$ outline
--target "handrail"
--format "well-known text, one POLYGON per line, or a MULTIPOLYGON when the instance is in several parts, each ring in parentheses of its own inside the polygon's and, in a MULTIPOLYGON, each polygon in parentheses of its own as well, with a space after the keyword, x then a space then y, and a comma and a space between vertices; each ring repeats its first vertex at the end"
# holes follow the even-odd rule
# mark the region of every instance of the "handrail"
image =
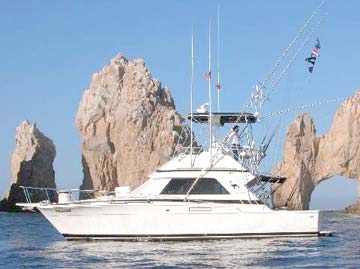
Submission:
POLYGON ((39 190, 44 191, 46 196, 47 200, 44 201, 49 201, 51 200, 50 198, 49 191, 56 191, 56 189, 54 188, 33 187, 23 186, 19 186, 19 188, 23 189, 23 190, 25 197, 27 203, 32 203, 31 194, 30 195, 29 190, 39 190))
POLYGON ((60 189, 56 188, 40 187, 21 186, 20 186, 19 187, 19 188, 26 189, 43 190, 51 190, 59 192, 63 192, 67 191, 74 192, 101 192, 105 193, 114 192, 114 191, 94 190, 90 189, 89 190, 75 189, 60 189))
POLYGON ((97 193, 106 194, 108 195, 115 194, 115 191, 94 190, 90 190, 72 189, 62 189, 43 187, 39 187, 23 186, 19 186, 19 188, 23 189, 24 195, 25 195, 26 203, 32 203, 31 192, 30 194, 29 190, 34 190, 43 191, 46 196, 47 200, 43 200, 49 202, 50 202, 51 198, 50 200, 51 195, 49 195, 49 192, 56 192, 57 194, 69 192, 70 193, 97 193))

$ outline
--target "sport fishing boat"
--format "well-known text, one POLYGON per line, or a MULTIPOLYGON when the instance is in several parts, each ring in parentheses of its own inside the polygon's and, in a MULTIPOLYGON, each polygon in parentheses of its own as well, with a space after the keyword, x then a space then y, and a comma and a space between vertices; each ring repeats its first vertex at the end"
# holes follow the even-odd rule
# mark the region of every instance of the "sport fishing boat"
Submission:
MULTIPOLYGON (((238 159, 234 155, 234 149, 218 141, 213 141, 211 148, 205 149, 196 147, 184 148, 183 152, 154 171, 146 182, 131 192, 128 187, 119 187, 111 194, 91 199, 75 200, 72 190, 58 191, 58 203, 52 203, 48 200, 37 203, 31 203, 30 197, 27 196, 29 203, 17 204, 24 208, 36 208, 66 239, 106 239, 129 240, 170 240, 265 237, 284 236, 321 236, 319 228, 319 210, 301 211, 275 210, 271 208, 271 184, 282 184, 285 179, 263 175, 255 175, 249 168, 256 155, 258 159, 262 152, 246 146, 239 148, 238 159)), ((214 126, 221 126, 227 123, 251 124, 257 122, 257 117, 252 113, 195 113, 189 116, 190 120, 202 124, 207 123, 211 117, 214 126)), ((29 192, 28 187, 24 187, 25 193, 29 192)), ((216 133, 216 127, 211 129, 216 133)))
MULTIPOLYGON (((299 211, 292 211, 285 208, 275 209, 272 203, 272 195, 277 186, 283 183, 287 178, 261 173, 259 167, 261 160, 266 156, 266 152, 273 136, 263 140, 260 146, 256 148, 252 133, 252 126, 261 121, 260 109, 264 101, 268 100, 265 85, 270 76, 261 84, 257 86, 251 96, 251 102, 254 112, 246 112, 247 108, 236 113, 212 112, 211 100, 210 28, 209 31, 209 67, 206 75, 209 91, 209 103, 202 106, 194 113, 192 109, 193 67, 191 83, 191 111, 189 115, 191 143, 170 160, 156 169, 142 185, 131 191, 129 187, 124 186, 115 188, 114 192, 102 195, 98 194, 89 199, 83 199, 85 190, 80 191, 79 199, 75 199, 77 190, 57 190, 23 187, 27 203, 17 204, 25 209, 36 209, 67 239, 165 240, 236 238, 294 236, 298 237, 328 235, 332 233, 320 231, 320 214, 319 210, 299 211), (208 140, 200 148, 194 143, 193 123, 208 129, 208 140), (44 190, 48 198, 36 203, 32 202, 30 192, 44 190), (230 145, 229 141, 234 134, 234 130, 238 130, 237 136, 246 143, 230 145), (222 127, 232 130, 219 139, 222 127), (57 202, 52 201, 50 192, 56 192, 57 202)), ((279 62, 284 58, 284 53, 270 74, 271 76, 279 66, 279 62)), ((216 88, 220 90, 219 74, 216 88)), ((292 42, 285 52, 287 52, 295 42, 292 42)), ((192 66, 194 56, 192 44, 192 66)), ((218 111, 219 109, 219 90, 218 92, 218 111)))

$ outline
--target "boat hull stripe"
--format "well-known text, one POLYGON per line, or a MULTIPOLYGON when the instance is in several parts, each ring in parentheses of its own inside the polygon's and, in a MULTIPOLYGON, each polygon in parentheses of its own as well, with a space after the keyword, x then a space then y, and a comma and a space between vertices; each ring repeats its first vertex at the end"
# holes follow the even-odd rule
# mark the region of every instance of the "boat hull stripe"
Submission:
MULTIPOLYGON (((213 200, 207 199, 186 199, 188 200, 180 199, 131 199, 127 200, 110 200, 109 203, 111 204, 115 204, 136 203, 142 203, 147 202, 145 203, 160 202, 185 202, 183 203, 191 202, 200 204, 205 203, 210 203, 231 204, 261 204, 259 205, 265 204, 260 200, 223 200, 211 199, 213 200)), ((86 200, 82 200, 82 203, 71 201, 70 204, 83 204, 81 205, 92 204, 98 202, 100 203, 105 202, 101 200, 95 201, 92 200, 88 202, 86 200)), ((66 204, 58 204, 59 206, 64 205, 68 205, 66 204)))
POLYGON ((176 234, 172 235, 168 234, 136 234, 132 235, 124 234, 90 234, 86 235, 82 234, 62 234, 66 239, 71 240, 97 239, 130 240, 178 240, 201 239, 205 239, 228 238, 250 238, 255 237, 259 238, 266 237, 277 237, 281 236, 286 237, 293 237, 316 236, 320 236, 320 232, 277 232, 273 233, 243 233, 221 234, 176 234))
POLYGON ((156 172, 162 172, 160 173, 167 172, 201 172, 206 171, 213 172, 211 171, 220 172, 238 172, 242 173, 249 172, 249 170, 245 169, 239 170, 241 169, 227 169, 217 168, 219 169, 213 168, 206 169, 198 168, 193 168, 189 169, 169 169, 165 170, 157 169, 156 172))
MULTIPOLYGON (((186 200, 182 199, 141 199, 137 200, 133 199, 135 200, 120 200, 119 203, 125 202, 129 203, 134 202, 186 202, 205 203, 212 203, 231 204, 262 204, 264 203, 260 200, 214 200, 200 200, 190 199, 186 200)), ((119 202, 115 200, 111 202, 114 203, 119 202)))

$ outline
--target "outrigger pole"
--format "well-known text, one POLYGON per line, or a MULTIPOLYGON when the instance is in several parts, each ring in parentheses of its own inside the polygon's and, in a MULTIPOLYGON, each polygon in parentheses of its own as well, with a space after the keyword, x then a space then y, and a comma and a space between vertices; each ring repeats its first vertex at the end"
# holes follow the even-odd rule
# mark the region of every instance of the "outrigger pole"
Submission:
POLYGON ((211 21, 209 17, 209 31, 208 35, 209 41, 208 39, 209 44, 208 49, 208 85, 209 105, 209 113, 208 111, 209 117, 209 144, 210 160, 212 157, 212 149, 213 139, 212 120, 212 111, 211 92, 211 21))
POLYGON ((312 22, 315 17, 320 11, 327 0, 322 0, 320 4, 318 5, 302 27, 296 34, 294 38, 276 62, 272 69, 261 83, 256 86, 251 98, 250 105, 255 104, 255 108, 257 113, 258 113, 264 102, 269 99, 270 96, 277 86, 282 79, 285 74, 303 48, 308 43, 309 39, 314 34, 315 30, 321 23, 324 17, 324 15, 313 29, 301 46, 295 53, 288 63, 284 68, 282 72, 277 79, 272 81, 272 85, 270 90, 266 95, 263 90, 266 89, 266 86, 272 77, 277 71, 283 61, 295 44, 296 44, 307 28, 312 22))
POLYGON ((217 27, 217 39, 218 37, 217 44, 217 83, 216 87, 217 89, 217 109, 219 113, 220 111, 220 92, 221 88, 220 79, 220 6, 219 2, 218 2, 217 27))
POLYGON ((191 168, 193 165, 192 157, 193 153, 193 139, 194 141, 193 132, 193 89, 194 71, 194 23, 193 21, 192 28, 191 49, 191 79, 190 92, 191 90, 190 97, 190 108, 191 118, 190 122, 191 136, 190 154, 191 158, 191 168))
POLYGON ((319 12, 323 6, 325 4, 326 0, 322 0, 320 4, 315 9, 304 25, 302 27, 296 34, 294 38, 279 58, 276 62, 273 68, 260 85, 263 88, 271 78, 277 70, 280 65, 285 57, 286 57, 288 53, 291 49, 297 42, 298 40, 302 35, 313 19, 319 12))

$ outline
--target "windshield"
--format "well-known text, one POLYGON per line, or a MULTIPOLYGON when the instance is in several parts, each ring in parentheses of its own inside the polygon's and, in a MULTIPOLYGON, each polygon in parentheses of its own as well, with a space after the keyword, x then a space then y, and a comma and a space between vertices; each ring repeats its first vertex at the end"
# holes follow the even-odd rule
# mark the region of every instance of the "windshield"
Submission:
MULTIPOLYGON (((212 178, 202 178, 199 179, 190 193, 195 195, 210 194, 230 194, 216 179, 212 178)), ((176 195, 187 194, 187 193, 196 179, 197 178, 172 178, 169 182, 165 187, 160 194, 172 195, 176 195)))

